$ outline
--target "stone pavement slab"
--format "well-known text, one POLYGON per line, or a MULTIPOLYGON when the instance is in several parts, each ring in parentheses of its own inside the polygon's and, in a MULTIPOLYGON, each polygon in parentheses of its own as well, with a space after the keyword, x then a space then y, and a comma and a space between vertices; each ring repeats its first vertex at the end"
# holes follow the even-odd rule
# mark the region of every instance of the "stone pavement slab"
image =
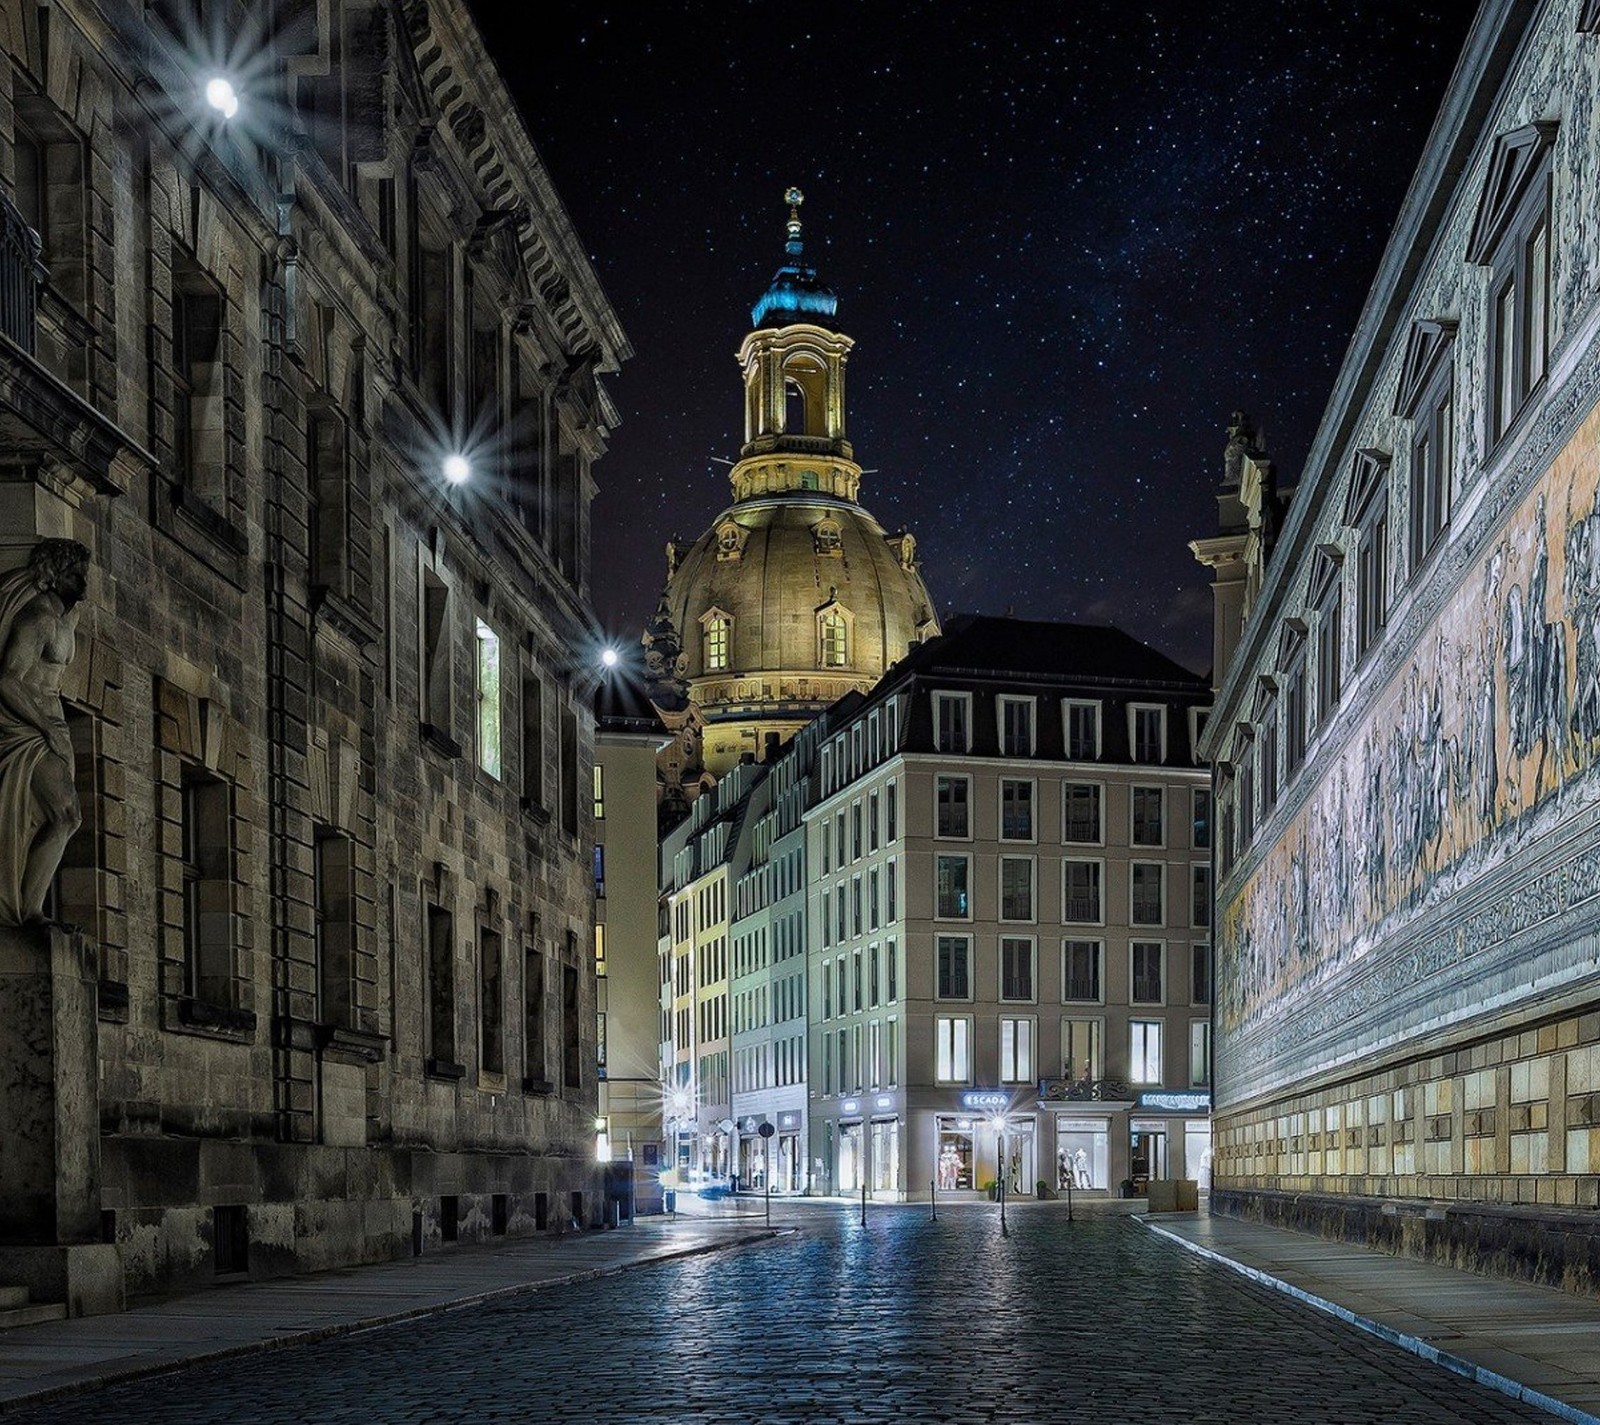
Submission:
POLYGON ((17 1404, 245 1353, 316 1340, 448 1310, 511 1297, 543 1287, 590 1279, 640 1265, 769 1239, 781 1229, 764 1227, 760 1214, 725 1212, 713 1215, 642 1219, 625 1228, 449 1247, 420 1257, 276 1280, 223 1285, 207 1291, 134 1307, 124 1313, 39 1324, 0 1332, 0 1411, 17 1404))
POLYGON ((1580 1425, 1600 1425, 1600 1358, 1600 1301, 1545 1287, 1471 1274, 1457 1269, 1389 1255, 1357 1245, 1201 1212, 1142 1218, 1147 1228, 1193 1251, 1471 1379, 1580 1425))

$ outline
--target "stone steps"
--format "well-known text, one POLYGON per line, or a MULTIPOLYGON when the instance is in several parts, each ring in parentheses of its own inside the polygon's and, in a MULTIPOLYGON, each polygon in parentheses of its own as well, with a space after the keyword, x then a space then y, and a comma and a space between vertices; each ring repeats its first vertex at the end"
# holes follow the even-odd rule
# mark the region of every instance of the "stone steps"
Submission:
POLYGON ((65 1303, 41 1304, 31 1304, 29 1288, 22 1286, 0 1286, 0 1330, 64 1319, 68 1316, 65 1303))

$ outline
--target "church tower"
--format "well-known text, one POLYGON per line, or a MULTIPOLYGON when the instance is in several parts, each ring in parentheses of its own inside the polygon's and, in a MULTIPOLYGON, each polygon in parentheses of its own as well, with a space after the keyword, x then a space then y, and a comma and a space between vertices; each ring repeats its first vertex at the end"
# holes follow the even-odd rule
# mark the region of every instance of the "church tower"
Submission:
POLYGON ((846 432, 845 371, 853 341, 836 326, 837 298, 804 259, 799 191, 791 187, 784 262, 752 309, 752 328, 737 353, 744 391, 745 441, 730 474, 733 501, 693 545, 669 544, 665 611, 676 634, 674 671, 696 712, 698 776, 709 782, 750 754, 760 758, 848 691, 868 689, 911 645, 939 631, 910 533, 888 534, 859 503, 862 474, 846 432))

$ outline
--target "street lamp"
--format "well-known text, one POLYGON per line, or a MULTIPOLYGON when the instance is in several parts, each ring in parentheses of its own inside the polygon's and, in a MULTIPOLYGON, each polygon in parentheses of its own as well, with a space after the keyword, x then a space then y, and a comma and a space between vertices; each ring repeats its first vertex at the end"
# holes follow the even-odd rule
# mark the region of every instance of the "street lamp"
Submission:
POLYGON ((471 474, 471 465, 465 456, 459 453, 451 453, 445 457, 442 463, 442 472, 446 480, 453 485, 458 485, 467 481, 471 474))
POLYGON ((237 115, 240 105, 238 92, 231 80, 221 75, 215 75, 205 83, 203 92, 207 103, 225 120, 231 120, 237 115))
POLYGON ((620 656, 615 648, 608 646, 601 651, 600 659, 601 665, 607 669, 613 668, 618 664, 620 656))
POLYGON ((1006 1135, 1008 1124, 1007 1116, 1002 1112, 997 1112, 990 1117, 997 1136, 997 1192, 1000 1208, 1000 1218, 1002 1237, 1009 1236, 1006 1214, 1006 1191, 1007 1187, 1006 1164, 1006 1135))

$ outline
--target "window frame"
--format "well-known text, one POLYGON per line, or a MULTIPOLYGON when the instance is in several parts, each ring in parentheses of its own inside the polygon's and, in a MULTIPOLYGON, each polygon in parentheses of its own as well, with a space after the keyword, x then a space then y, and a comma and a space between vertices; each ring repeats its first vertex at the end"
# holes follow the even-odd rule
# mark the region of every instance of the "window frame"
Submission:
MULTIPOLYGON (((1165 1007, 1168 996, 1167 942, 1163 940, 1130 939, 1128 959, 1128 1003, 1132 1008, 1165 1007), (1139 956, 1140 951, 1154 951, 1155 975, 1155 997, 1140 993, 1139 956)), ((1145 975, 1145 983, 1148 990, 1149 975, 1145 975)))
POLYGON ((1158 784, 1133 783, 1128 786, 1129 826, 1129 846, 1144 850, 1155 850, 1166 849, 1166 786, 1158 784), (1138 839, 1138 805, 1141 793, 1145 794, 1154 793, 1158 801, 1157 835, 1154 841, 1138 839))
POLYGON ((934 841, 969 842, 973 840, 972 777, 967 774, 938 772, 934 778, 934 841), (945 783, 953 784, 958 782, 964 785, 962 803, 965 813, 966 830, 962 832, 947 832, 941 829, 941 792, 945 783))
POLYGON ((1097 781, 1077 781, 1064 779, 1061 784, 1062 806, 1062 829, 1061 838, 1063 846, 1089 846, 1104 847, 1106 843, 1106 783, 1097 781), (1075 788, 1091 789, 1095 794, 1097 833, 1093 840, 1082 840, 1070 835, 1069 822, 1070 792, 1075 788))
POLYGON ((1094 699, 1062 698, 1063 753, 1068 762, 1097 763, 1102 760, 1104 743, 1103 700, 1094 699), (1093 726, 1093 751, 1089 757, 1075 756, 1072 730, 1072 714, 1074 710, 1086 712, 1092 716, 1093 726))
POLYGON ((933 1017, 934 1041, 934 1083, 941 1085, 966 1085, 973 1082, 973 1015, 937 1015, 933 1017), (947 1026, 950 1032, 949 1059, 949 1073, 940 1073, 946 1047, 944 1042, 947 1026))
POLYGON ((996 696, 997 740, 1000 755, 1008 757, 1031 757, 1036 754, 1038 741, 1037 712, 1037 698, 1031 695, 1000 694, 996 696), (1011 708, 1024 709, 1026 715, 1027 747, 1022 750, 1016 750, 1008 746, 1007 715, 1011 708))
POLYGON ((1129 760, 1135 766, 1166 766, 1170 749, 1168 722, 1168 710, 1165 704, 1130 702, 1127 707, 1129 760), (1154 761, 1141 757, 1138 736, 1139 717, 1140 713, 1156 713, 1158 720, 1158 733, 1159 755, 1154 761))
POLYGON ((1102 857, 1093 858, 1081 857, 1062 857, 1062 924, 1105 927, 1106 921, 1106 859, 1102 857), (1092 920, 1069 915, 1072 899, 1069 889, 1069 867, 1082 866, 1092 867, 1094 872, 1095 898, 1098 908, 1098 913, 1092 920))
POLYGON ((1027 1015, 1001 1015, 998 1020, 997 1041, 997 1081, 1003 1085, 1031 1084, 1037 1082, 1037 1016, 1027 1015), (1009 1028, 1010 1035, 1009 1056, 1007 1041, 1009 1028))
MULTIPOLYGON (((970 1003, 974 1000, 975 978, 974 973, 973 936, 969 934, 936 934, 934 938, 933 999, 939 1002, 957 1002, 970 1003), (959 946, 961 958, 961 973, 964 978, 965 993, 947 992, 944 959, 946 948, 945 942, 949 942, 952 953, 959 946)), ((952 960, 949 982, 953 987, 955 981, 955 964, 952 960)))
POLYGON ((1038 782, 1036 778, 1009 777, 1003 776, 997 779, 998 827, 1000 841, 1015 845, 1038 844, 1038 782), (1028 834, 1024 836, 1015 836, 1007 834, 1006 803, 1007 788, 1016 786, 1027 786, 1028 834))
POLYGON ((974 920, 973 903, 972 868, 973 857, 971 853, 948 853, 942 852, 935 855, 934 900, 933 920, 956 923, 970 923, 974 920), (941 909, 941 891, 940 880, 944 862, 960 862, 963 867, 963 884, 965 899, 965 913, 945 915, 941 909))
POLYGON ((998 857, 997 874, 997 921, 1003 924, 1037 924, 1039 918, 1037 857, 1030 855, 1015 855, 1003 854, 998 857), (1020 915, 1007 914, 1006 895, 1006 871, 1007 863, 1025 864, 1027 871, 1028 914, 1020 915))
POLYGON ((1131 928, 1165 928, 1168 899, 1166 886, 1167 878, 1167 863, 1163 861, 1147 861, 1130 859, 1128 863, 1128 923, 1131 928), (1142 870, 1156 872, 1159 891, 1159 909, 1158 918, 1154 920, 1143 920, 1136 918, 1137 892, 1139 877, 1137 873, 1142 870))
POLYGON ((997 1001, 1003 1003, 1037 1004, 1039 998, 1037 937, 1001 934, 997 939, 996 992, 997 1001), (1008 944, 1012 946, 1025 946, 1027 965, 1027 994, 1008 993, 1007 966, 1006 962, 1008 944))
POLYGON ((932 694, 933 727, 935 751, 947 754, 965 755, 971 751, 973 734, 972 719, 973 694, 969 691, 934 690, 932 694), (961 730, 963 734, 960 746, 947 745, 946 731, 947 725, 945 708, 960 706, 961 730))
POLYGON ((1132 1085, 1143 1087, 1158 1087, 1164 1082, 1164 1019, 1130 1018, 1128 1022, 1129 1066, 1128 1082, 1132 1085), (1155 1078, 1140 1076, 1140 1070, 1148 1067, 1152 1045, 1147 1041, 1153 1038, 1156 1070, 1155 1078), (1146 1043, 1141 1054, 1136 1051, 1142 1029, 1146 1043))

